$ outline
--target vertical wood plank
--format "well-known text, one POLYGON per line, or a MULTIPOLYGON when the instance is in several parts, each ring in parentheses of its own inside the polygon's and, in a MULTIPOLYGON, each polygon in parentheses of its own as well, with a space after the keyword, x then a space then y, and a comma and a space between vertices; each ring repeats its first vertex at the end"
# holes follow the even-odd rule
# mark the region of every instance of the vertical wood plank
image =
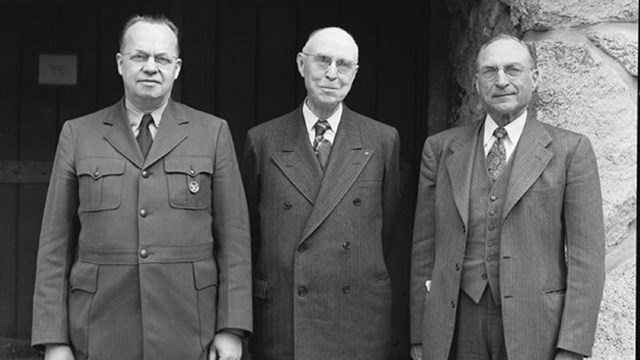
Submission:
POLYGON ((296 10, 292 7, 263 7, 259 9, 260 13, 257 35, 259 39, 257 62, 258 69, 257 74, 257 119, 248 125, 252 126, 291 111, 298 106, 295 95, 297 83, 303 81, 297 70, 296 55, 299 50, 296 46, 296 10))
POLYGON ((133 1, 100 1, 98 12, 98 51, 96 55, 97 61, 97 87, 98 91, 97 108, 103 108, 113 104, 124 96, 122 77, 118 74, 115 55, 119 50, 120 35, 122 28, 127 20, 138 13, 138 9, 137 4, 133 1))
POLYGON ((217 24, 211 19, 216 19, 216 3, 208 0, 192 0, 185 6, 182 30, 181 56, 183 60, 183 64, 180 75, 182 86, 182 100, 185 104, 206 112, 216 114, 216 84, 218 80, 216 76, 217 44, 216 40, 217 24))
POLYGON ((66 2, 61 5, 59 46, 62 50, 75 52, 79 54, 79 85, 72 87, 60 89, 58 99, 59 118, 56 135, 58 134, 64 121, 90 113, 97 110, 97 82, 98 74, 97 63, 98 39, 97 35, 98 31, 97 25, 98 13, 97 4, 93 2, 79 1, 66 2))
POLYGON ((220 25, 218 36, 217 91, 217 111, 220 116, 228 120, 237 151, 241 153, 245 136, 250 124, 255 123, 256 113, 256 19, 256 6, 237 1, 220 1, 217 21, 220 25))

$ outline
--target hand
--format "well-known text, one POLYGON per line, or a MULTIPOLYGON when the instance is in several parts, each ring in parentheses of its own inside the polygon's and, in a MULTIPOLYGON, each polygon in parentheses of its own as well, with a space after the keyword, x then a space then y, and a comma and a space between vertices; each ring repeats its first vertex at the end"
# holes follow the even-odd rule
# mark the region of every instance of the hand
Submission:
POLYGON ((70 347, 66 345, 58 344, 53 344, 49 345, 46 345, 44 359, 47 360, 74 360, 74 356, 72 351, 70 347))
POLYGON ((214 339, 209 351, 209 360, 241 360, 242 348, 241 338, 238 336, 225 331, 221 331, 215 335, 214 339))
POLYGON ((410 355, 412 359, 413 360, 422 360, 422 358, 423 350, 422 345, 411 345, 410 351, 410 355))
POLYGON ((568 351, 567 350, 559 349, 555 356, 554 360, 581 360, 584 358, 583 355, 568 351))

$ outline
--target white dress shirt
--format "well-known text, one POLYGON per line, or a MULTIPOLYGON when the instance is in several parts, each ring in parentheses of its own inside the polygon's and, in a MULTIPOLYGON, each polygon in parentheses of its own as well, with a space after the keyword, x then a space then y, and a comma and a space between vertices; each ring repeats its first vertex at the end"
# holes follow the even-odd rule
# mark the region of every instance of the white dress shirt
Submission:
MULTIPOLYGON (((506 154, 506 160, 509 161, 510 157, 515 149, 520 138, 523 132, 527 116, 527 110, 525 110, 523 114, 505 126, 504 128, 507 132, 507 136, 502 139, 505 146, 506 154)), ((484 124, 484 151, 486 156, 497 139, 493 134, 494 132, 499 126, 491 117, 488 113, 484 124)))
MULTIPOLYGON (((340 103, 337 109, 327 120, 332 128, 326 130, 323 137, 333 144, 337 130, 339 125, 343 110, 342 104, 340 103)), ((319 119, 311 110, 308 106, 305 99, 302 110, 305 123, 307 131, 308 131, 309 139, 312 145, 316 136, 314 128, 313 128, 315 124, 319 119)))

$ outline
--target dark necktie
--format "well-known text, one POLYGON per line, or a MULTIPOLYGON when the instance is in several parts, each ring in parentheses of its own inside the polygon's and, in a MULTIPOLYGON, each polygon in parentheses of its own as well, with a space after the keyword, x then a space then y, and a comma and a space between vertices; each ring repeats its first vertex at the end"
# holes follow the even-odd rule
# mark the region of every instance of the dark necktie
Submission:
POLYGON ((149 125, 153 122, 153 118, 151 114, 145 113, 141 121, 139 128, 139 133, 137 137, 137 140, 141 150, 146 160, 147 155, 152 144, 153 140, 151 133, 149 129, 149 125))
POLYGON ((319 119, 314 126, 315 134, 315 138, 313 143, 313 147, 322 169, 324 170, 328 160, 331 149, 332 144, 329 140, 325 139, 324 134, 328 129, 331 129, 330 125, 327 120, 319 119))
POLYGON ((493 135, 497 138, 493 145, 489 151, 486 158, 486 163, 489 176, 493 183, 498 179, 504 168, 506 164, 506 151, 504 143, 504 139, 507 135, 507 131, 503 127, 499 127, 495 130, 493 135))

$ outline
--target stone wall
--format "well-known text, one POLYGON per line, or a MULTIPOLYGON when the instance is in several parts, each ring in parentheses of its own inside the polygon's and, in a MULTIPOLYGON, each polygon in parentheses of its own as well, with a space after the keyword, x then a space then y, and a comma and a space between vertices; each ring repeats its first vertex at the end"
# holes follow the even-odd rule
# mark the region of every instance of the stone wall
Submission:
POLYGON ((638 0, 448 0, 447 5, 452 21, 449 37, 452 45, 449 55, 453 70, 450 96, 449 122, 452 126, 478 121, 482 115, 481 103, 473 87, 475 55, 482 43, 500 32, 515 35, 533 43, 537 53, 540 81, 534 99, 533 109, 541 121, 585 134, 591 141, 597 156, 603 193, 607 254, 607 280, 594 351, 594 359, 633 359, 635 351, 635 289, 636 240, 637 110, 638 88, 637 84, 638 40, 638 0))

